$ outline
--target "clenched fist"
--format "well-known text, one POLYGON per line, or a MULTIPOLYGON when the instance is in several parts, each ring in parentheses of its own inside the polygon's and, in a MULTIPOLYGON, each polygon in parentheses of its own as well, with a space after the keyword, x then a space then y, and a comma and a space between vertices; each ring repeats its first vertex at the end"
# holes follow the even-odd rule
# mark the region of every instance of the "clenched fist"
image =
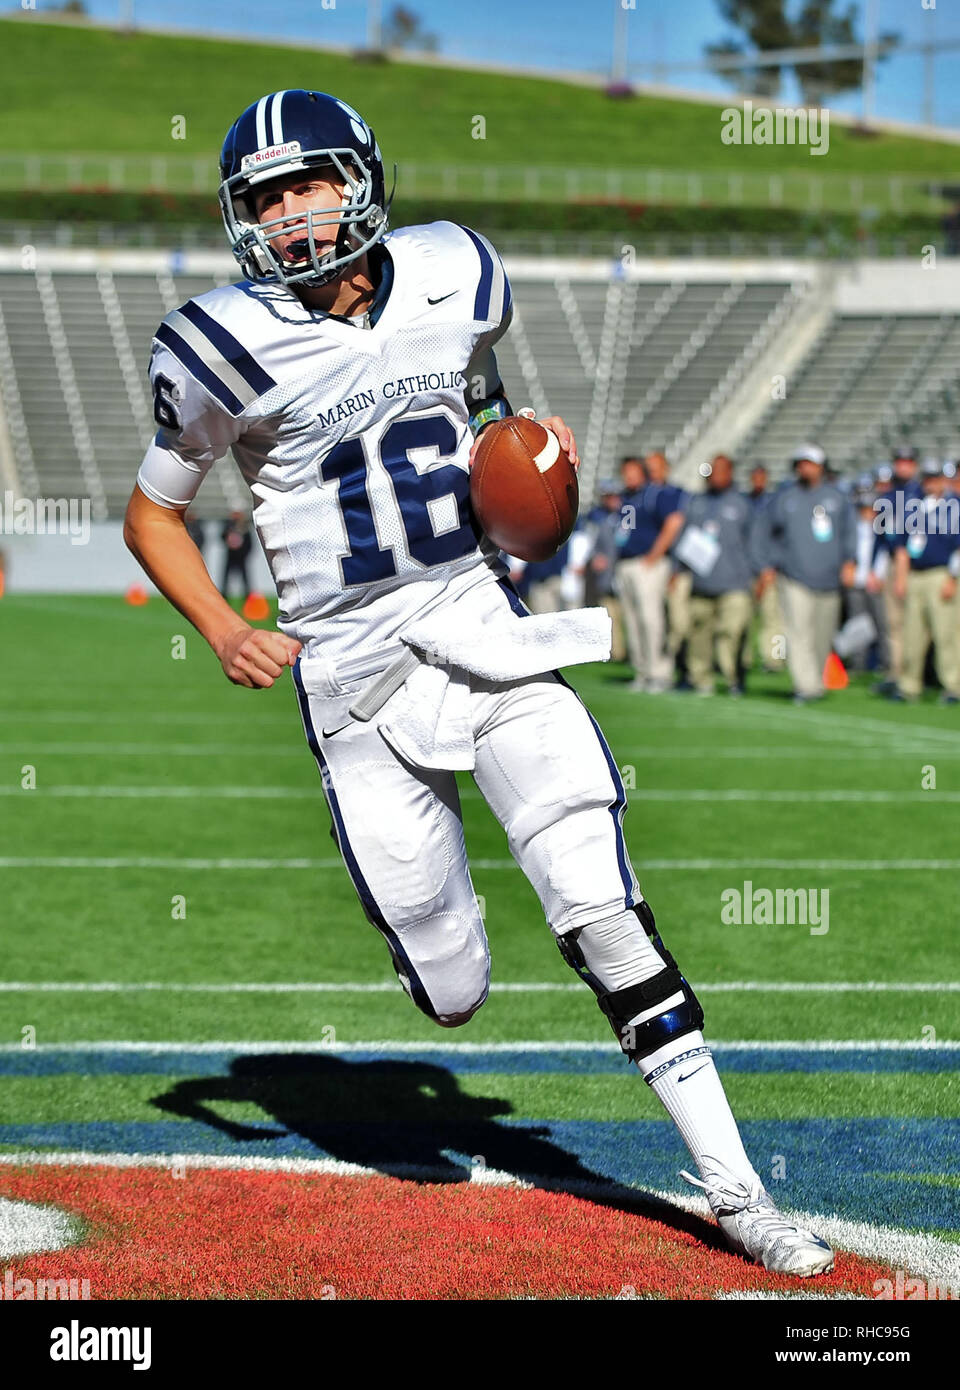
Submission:
POLYGON ((230 632, 215 650, 224 672, 231 682, 254 689, 271 687, 287 666, 293 666, 302 648, 301 643, 277 631, 255 628, 245 624, 230 632))

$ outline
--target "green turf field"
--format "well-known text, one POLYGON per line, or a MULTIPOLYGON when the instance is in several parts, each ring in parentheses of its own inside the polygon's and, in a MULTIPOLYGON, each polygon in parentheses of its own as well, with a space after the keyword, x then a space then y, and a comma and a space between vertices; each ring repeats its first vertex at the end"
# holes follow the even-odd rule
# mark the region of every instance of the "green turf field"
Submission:
MULTIPOLYGON (((493 951, 493 991, 476 1018, 459 1030, 439 1030, 402 994, 377 931, 366 922, 339 857, 289 680, 267 693, 230 687, 199 637, 160 599, 134 609, 113 598, 5 597, 0 604, 0 897, 3 931, 0 1034, 0 1154, 91 1149, 102 1152, 273 1152, 345 1152, 311 1128, 313 1116, 343 1115, 352 1134, 426 1123, 439 1102, 443 1124, 484 1124, 481 1152, 507 1139, 500 1167, 523 1163, 529 1124, 593 1170, 657 1185, 673 1182, 677 1141, 653 1094, 624 1068, 592 996, 561 961, 536 899, 469 776, 460 777, 467 841, 493 951), (351 1068, 305 1054, 302 1072, 284 1082, 299 1043, 371 1044, 351 1068), (576 1043, 611 1047, 610 1062, 577 1063, 576 1043), (140 1044, 139 1062, 118 1049, 82 1052, 82 1044, 140 1044), (171 659, 172 638, 186 634, 186 661, 171 659)), ((960 792, 960 742, 955 713, 930 701, 912 709, 879 703, 864 678, 817 708, 793 708, 784 677, 755 675, 747 699, 630 696, 623 666, 574 667, 566 673, 601 723, 631 794, 625 829, 631 856, 667 944, 700 995, 731 1100, 752 1152, 792 1155, 790 1202, 958 1241, 955 1158, 960 1109, 950 1042, 960 1037, 956 813, 960 792), (829 929, 724 923, 720 894, 749 880, 755 887, 829 890, 829 929), (914 1053, 873 1047, 874 1043, 916 1044, 914 1053)))
MULTIPOLYGON (((199 983, 392 981, 387 952, 362 915, 329 833, 330 822, 288 681, 262 694, 231 687, 200 638, 187 628, 186 661, 171 659, 171 641, 186 625, 162 600, 131 609, 117 598, 4 598, 0 610, 4 670, 0 751, 5 979, 18 981, 199 983), (21 790, 25 767, 36 767, 36 790, 21 790), (187 899, 183 921, 173 916, 176 896, 187 899)), ((710 1033, 721 1039, 922 1039, 960 1037, 960 992, 774 992, 710 989, 730 982, 934 982, 956 980, 958 853, 952 830, 960 781, 960 741, 954 712, 935 706, 889 707, 855 686, 816 709, 794 709, 784 698, 785 678, 757 676, 747 700, 633 697, 623 690, 624 667, 580 667, 567 673, 603 727, 631 794, 625 826, 630 853, 668 945, 706 996, 710 1033), (808 927, 724 924, 720 894, 747 881, 759 888, 829 889, 829 932, 812 935, 808 927), (921 787, 926 767, 935 768, 936 790, 921 787)), ((0 1035, 11 1040, 29 1022, 44 1040, 312 1038, 332 1024, 340 1037, 433 1037, 437 1031, 393 988, 383 994, 0 993, 0 1035)), ((509 858, 504 836, 467 775, 461 781, 466 834, 492 946, 495 982, 575 983, 553 944, 533 891, 509 858)), ((597 1039, 605 1036, 591 996, 579 988, 517 996, 496 992, 460 1037, 597 1039)))
MULTIPOLYGON (((719 109, 713 105, 649 96, 613 103, 599 90, 550 80, 395 63, 372 65, 345 55, 225 41, 114 32, 7 20, 0 25, 6 62, 0 148, 26 155, 144 155, 141 167, 127 172, 130 187, 157 186, 148 156, 212 159, 218 153, 227 122, 265 91, 302 86, 331 91, 357 106, 378 132, 386 161, 400 164, 513 167, 518 177, 493 187, 432 185, 425 170, 400 188, 408 196, 442 193, 474 198, 565 196, 687 203, 768 202, 767 174, 783 180, 775 204, 802 208, 927 207, 924 179, 953 179, 959 167, 955 145, 885 133, 866 140, 834 123, 827 156, 813 159, 805 145, 734 147, 721 143, 719 109), (668 170, 679 176, 638 190, 627 181, 564 192, 567 167, 587 170, 668 170), (557 171, 532 185, 525 175, 528 164, 557 171), (903 174, 905 182, 893 195, 877 176, 903 174), (684 171, 700 171, 706 181, 691 191, 684 171), (172 139, 174 117, 185 119, 185 139, 172 139), (485 118, 484 139, 474 138, 474 118, 485 118), (89 99, 92 72, 96 73, 98 100, 89 99), (868 182, 851 188, 849 175, 863 176, 868 182)), ((58 188, 78 183, 68 166, 43 165, 45 179, 58 188)), ((16 187, 23 170, 0 162, 0 187, 16 187)), ((185 182, 170 187, 197 188, 186 162, 185 182)), ((110 175, 106 161, 97 179, 105 185, 110 175)))

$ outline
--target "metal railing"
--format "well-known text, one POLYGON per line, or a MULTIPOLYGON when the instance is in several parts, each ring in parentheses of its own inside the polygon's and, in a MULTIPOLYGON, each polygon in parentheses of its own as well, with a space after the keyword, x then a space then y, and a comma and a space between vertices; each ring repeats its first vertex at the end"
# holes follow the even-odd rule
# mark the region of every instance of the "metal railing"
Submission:
MULTIPOLYGON (((697 257, 793 257, 851 259, 917 255, 915 241, 904 236, 852 238, 834 235, 826 239, 813 236, 776 237, 763 233, 717 233, 706 236, 683 233, 640 235, 629 233, 630 249, 636 258, 697 257)), ((208 224, 157 224, 94 222, 45 222, 0 220, 0 247, 20 247, 24 252, 24 269, 31 269, 28 251, 39 247, 123 249, 170 251, 211 250, 229 253, 220 219, 211 218, 208 224)), ((596 233, 489 231, 500 253, 507 256, 608 258, 622 263, 625 235, 596 233)), ((942 236, 931 238, 939 255, 950 254, 942 236)))
MULTIPOLYGON (((689 206, 744 206, 839 212, 932 210, 942 208, 950 189, 960 187, 960 175, 852 174, 792 168, 775 171, 692 171, 655 168, 619 168, 518 165, 466 165, 408 162, 399 167, 398 190, 404 198, 446 197, 464 199, 558 203, 638 203, 689 206)), ((0 153, 0 189, 146 191, 214 194, 219 178, 215 160, 183 154, 148 155, 89 153, 40 154, 0 153)))

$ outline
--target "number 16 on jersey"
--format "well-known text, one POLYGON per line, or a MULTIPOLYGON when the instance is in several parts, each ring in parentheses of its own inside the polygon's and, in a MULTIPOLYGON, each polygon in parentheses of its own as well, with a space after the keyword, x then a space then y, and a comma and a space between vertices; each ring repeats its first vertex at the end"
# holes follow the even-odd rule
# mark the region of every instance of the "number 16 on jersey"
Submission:
POLYGON ((324 482, 337 481, 337 498, 350 551, 340 561, 344 586, 362 585, 397 575, 396 542, 382 547, 379 539, 398 532, 384 513, 388 506, 398 515, 408 558, 426 567, 452 562, 476 550, 481 534, 470 508, 468 471, 457 464, 436 462, 456 455, 459 439, 457 426, 447 414, 436 413, 421 417, 404 417, 391 423, 375 445, 377 461, 389 478, 393 496, 389 503, 383 488, 375 488, 367 457, 370 435, 343 440, 326 455, 319 468, 324 482), (418 464, 411 456, 421 452, 427 457, 418 464), (370 494, 377 497, 376 515, 370 494))

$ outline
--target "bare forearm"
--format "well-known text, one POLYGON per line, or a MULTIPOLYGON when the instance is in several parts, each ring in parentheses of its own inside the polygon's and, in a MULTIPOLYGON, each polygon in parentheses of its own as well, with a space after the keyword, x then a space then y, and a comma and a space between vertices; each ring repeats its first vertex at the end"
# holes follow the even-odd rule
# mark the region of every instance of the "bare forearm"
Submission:
POLYGON ((175 608, 185 616, 219 655, 224 642, 230 635, 247 626, 219 593, 208 572, 198 549, 188 534, 180 512, 144 508, 132 500, 124 530, 126 544, 154 584, 175 608))
POLYGON ((251 627, 238 616, 218 592, 204 565, 201 554, 187 533, 181 512, 158 506, 135 486, 126 514, 123 536, 130 550, 165 597, 181 612, 211 645, 228 679, 235 684, 252 688, 270 688, 282 674, 285 667, 294 665, 301 651, 300 642, 279 632, 251 627))

